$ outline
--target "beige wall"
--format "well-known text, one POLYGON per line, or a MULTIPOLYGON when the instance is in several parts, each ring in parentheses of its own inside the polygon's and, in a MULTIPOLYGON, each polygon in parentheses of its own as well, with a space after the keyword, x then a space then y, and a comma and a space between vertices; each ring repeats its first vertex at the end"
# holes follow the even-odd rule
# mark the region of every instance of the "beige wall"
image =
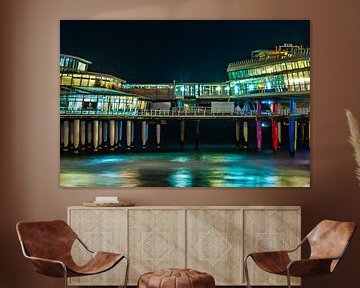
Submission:
MULTIPOLYGON (((303 234, 323 218, 360 221, 360 189, 354 175, 355 164, 350 146, 347 141, 348 131, 343 108, 350 108, 360 119, 360 18, 359 14, 360 2, 356 0, 326 1, 255 0, 251 1, 211 0, 146 1, 124 0, 93 1, 9 0, 0 2, 0 19, 1 39, 0 46, 1 92, 0 118, 1 184, 0 261, 0 287, 63 287, 60 280, 49 279, 33 273, 31 265, 22 258, 15 232, 15 223, 20 220, 31 220, 60 218, 65 219, 67 206, 80 204, 91 199, 96 195, 119 195, 122 199, 134 201, 140 205, 301 205, 303 209, 303 234), (312 124, 311 189, 175 189, 159 188, 125 189, 59 189, 59 87, 58 83, 59 19, 311 19, 312 79, 312 124)), ((333 276, 303 280, 303 287, 344 287, 341 283, 345 282, 347 287, 358 287, 357 279, 359 268, 357 260, 360 256, 360 237, 356 234, 348 254, 333 276)))

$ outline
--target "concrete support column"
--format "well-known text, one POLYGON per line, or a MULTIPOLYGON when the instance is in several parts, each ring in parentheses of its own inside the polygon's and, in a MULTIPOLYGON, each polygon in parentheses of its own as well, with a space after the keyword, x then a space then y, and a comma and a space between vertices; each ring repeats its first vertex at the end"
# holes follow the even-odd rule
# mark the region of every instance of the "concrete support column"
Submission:
POLYGON ((236 120, 235 132, 236 140, 236 146, 238 147, 240 144, 240 138, 241 134, 240 132, 241 124, 240 120, 236 120))
POLYGON ((63 150, 64 146, 64 121, 60 120, 60 149, 63 150))
POLYGON ((98 151, 99 137, 99 121, 97 120, 93 120, 93 150, 94 152, 98 151))
POLYGON ((115 131, 114 135, 115 139, 115 148, 118 148, 119 147, 118 143, 119 145, 119 121, 117 120, 115 120, 115 131))
MULTIPOLYGON (((256 123, 256 129, 257 147, 257 151, 261 151, 262 147, 262 125, 261 120, 257 118, 256 123)), ((261 101, 259 101, 257 107, 257 115, 261 115, 261 101)))
POLYGON ((81 150, 85 150, 86 144, 86 122, 85 120, 81 120, 80 123, 80 140, 81 150))
POLYGON ((162 124, 158 123, 156 125, 156 148, 158 149, 160 148, 161 138, 161 125, 162 124))
POLYGON ((276 120, 274 119, 272 119, 272 147, 274 152, 277 152, 278 150, 278 124, 276 120))
POLYGON ((110 120, 109 123, 109 146, 111 151, 114 151, 115 139, 115 120, 110 120))
POLYGON ((69 131, 70 133, 69 128, 69 122, 70 121, 66 120, 64 122, 64 146, 63 150, 65 151, 69 151, 69 131))
POLYGON ((106 148, 107 148, 109 143, 107 142, 109 141, 108 136, 109 132, 108 134, 109 121, 103 121, 103 130, 102 134, 103 138, 103 147, 106 148))
MULTIPOLYGON (((272 143, 273 151, 276 152, 277 152, 278 148, 278 124, 276 119, 274 118, 272 118, 272 143)), ((272 109, 273 115, 277 115, 278 111, 278 105, 276 101, 274 101, 272 107, 272 109)))
POLYGON ((80 121, 79 119, 75 119, 73 122, 73 126, 74 132, 73 131, 74 137, 74 153, 79 153, 80 135, 80 121))
POLYGON ((147 148, 148 134, 148 125, 146 121, 142 121, 141 123, 142 127, 141 131, 142 135, 141 133, 142 145, 142 149, 146 149, 147 148))
POLYGON ((311 136, 310 138, 311 134, 311 129, 310 131, 311 125, 309 124, 311 124, 309 119, 308 124, 308 145, 310 148, 310 144, 311 140, 310 142, 311 136))
MULTIPOLYGON (((289 123, 289 153, 293 156, 296 150, 296 142, 295 138, 296 130, 296 122, 294 119, 290 118, 289 123)), ((295 100, 291 99, 293 100, 290 100, 290 114, 293 114, 295 111, 295 100)))
POLYGON ((92 147, 92 123, 91 121, 87 121, 87 146, 90 150, 92 147))
POLYGON ((180 143, 181 147, 184 147, 185 139, 185 121, 183 120, 181 121, 180 122, 180 143))
POLYGON ((134 144, 135 128, 135 122, 133 121, 131 121, 131 148, 134 148, 134 144))
POLYGON ((118 146, 121 147, 122 135, 122 126, 123 124, 121 120, 120 119, 118 126, 118 146))
POLYGON ((69 149, 73 149, 74 147, 74 125, 73 121, 69 121, 69 138, 70 142, 69 145, 69 149))
POLYGON ((126 149, 129 150, 131 149, 132 135, 132 121, 128 120, 126 122, 126 149))
POLYGON ((200 137, 200 120, 197 120, 195 124, 195 148, 198 148, 199 147, 200 137))
POLYGON ((245 121, 243 123, 243 128, 244 144, 244 149, 247 149, 248 147, 248 123, 249 122, 245 121))
POLYGON ((280 120, 277 124, 278 126, 278 149, 282 148, 281 147, 282 141, 282 128, 280 120))
POLYGON ((99 145, 98 149, 101 150, 102 148, 103 138, 102 133, 103 135, 103 121, 101 120, 99 120, 98 129, 98 143, 99 145))
POLYGON ((299 129, 298 134, 299 144, 300 142, 301 146, 305 146, 306 139, 305 134, 305 123, 303 122, 299 122, 301 123, 298 123, 300 129, 299 129))
POLYGON ((294 136, 294 152, 298 151, 297 150, 297 146, 298 134, 298 121, 295 120, 295 125, 294 129, 295 127, 294 136))

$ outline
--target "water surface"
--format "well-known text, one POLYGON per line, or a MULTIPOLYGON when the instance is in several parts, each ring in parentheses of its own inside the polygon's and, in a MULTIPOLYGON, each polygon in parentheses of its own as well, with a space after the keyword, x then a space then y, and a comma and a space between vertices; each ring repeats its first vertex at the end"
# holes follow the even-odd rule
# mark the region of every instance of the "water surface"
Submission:
POLYGON ((129 153, 121 152, 114 154, 71 156, 61 157, 60 186, 65 187, 306 187, 310 186, 310 151, 298 152, 294 157, 290 157, 288 152, 284 151, 274 154, 270 150, 259 153, 253 152, 246 152, 233 148, 218 150, 207 149, 193 150, 181 152, 151 152, 139 153, 133 152, 129 153))

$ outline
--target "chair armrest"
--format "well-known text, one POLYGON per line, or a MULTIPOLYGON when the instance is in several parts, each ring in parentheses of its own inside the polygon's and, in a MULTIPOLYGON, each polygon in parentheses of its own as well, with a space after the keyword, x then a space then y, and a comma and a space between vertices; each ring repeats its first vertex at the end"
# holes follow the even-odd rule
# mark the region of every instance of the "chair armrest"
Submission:
POLYGON ((66 266, 62 261, 30 256, 26 256, 26 258, 30 259, 33 264, 36 271, 37 272, 41 274, 53 277, 63 277, 67 275, 67 270, 66 266))
POLYGON ((261 252, 251 253, 246 257, 244 261, 246 262, 248 257, 251 257, 254 261, 261 269, 270 273, 274 273, 278 274, 286 271, 287 264, 291 262, 291 259, 290 259, 287 251, 268 251, 266 252, 261 252))
POLYGON ((33 264, 35 269, 38 273, 53 277, 66 277, 67 273, 67 269, 65 264, 61 261, 53 259, 42 258, 40 257, 30 256, 27 252, 22 241, 20 241, 22 252, 25 258, 30 259, 33 264))
POLYGON ((261 255, 265 256, 266 257, 273 256, 284 255, 288 255, 288 251, 286 250, 280 250, 278 251, 270 251, 258 252, 254 252, 250 253, 245 257, 255 257, 261 255))
POLYGON ((66 267, 64 263, 62 261, 51 259, 43 258, 39 257, 27 256, 25 257, 33 261, 38 261, 47 262, 55 264, 59 264, 64 267, 66 267))
POLYGON ((290 276, 297 276, 297 277, 317 275, 326 274, 328 274, 332 272, 332 265, 333 261, 338 261, 339 258, 321 258, 317 259, 307 259, 291 261, 287 266, 287 270, 290 276))
POLYGON ((286 254, 294 252, 298 249, 306 242, 307 238, 306 237, 301 240, 301 241, 295 248, 286 250, 273 251, 257 252, 249 253, 245 258, 245 259, 252 255, 257 253, 266 254, 270 255, 275 253, 276 254, 281 254, 286 253, 286 254))

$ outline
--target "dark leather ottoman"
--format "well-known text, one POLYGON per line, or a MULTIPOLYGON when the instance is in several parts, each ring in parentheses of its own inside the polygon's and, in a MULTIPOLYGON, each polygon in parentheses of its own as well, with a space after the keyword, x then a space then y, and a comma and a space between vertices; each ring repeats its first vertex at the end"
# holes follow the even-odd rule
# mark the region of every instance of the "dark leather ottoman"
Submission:
POLYGON ((189 269, 165 269, 167 270, 162 270, 146 273, 141 276, 138 281, 138 288, 215 288, 215 281, 212 275, 204 272, 200 272, 195 270, 189 269))

